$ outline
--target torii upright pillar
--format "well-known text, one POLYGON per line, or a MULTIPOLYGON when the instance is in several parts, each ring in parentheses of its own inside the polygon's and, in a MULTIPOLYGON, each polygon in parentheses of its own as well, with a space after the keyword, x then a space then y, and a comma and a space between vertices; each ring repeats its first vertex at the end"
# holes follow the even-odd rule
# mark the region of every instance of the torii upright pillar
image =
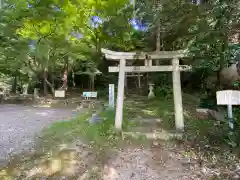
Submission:
POLYGON ((115 120, 115 125, 116 129, 121 130, 122 128, 123 111, 124 92, 125 82, 125 70, 126 60, 124 59, 120 59, 119 74, 118 86, 117 101, 116 107, 115 120))
POLYGON ((172 61, 172 65, 173 69, 172 73, 173 85, 173 92, 174 100, 175 118, 175 122, 176 130, 182 132, 180 131, 184 131, 184 121, 183 114, 182 97, 181 82, 180 78, 180 74, 179 59, 177 58, 173 58, 172 61))

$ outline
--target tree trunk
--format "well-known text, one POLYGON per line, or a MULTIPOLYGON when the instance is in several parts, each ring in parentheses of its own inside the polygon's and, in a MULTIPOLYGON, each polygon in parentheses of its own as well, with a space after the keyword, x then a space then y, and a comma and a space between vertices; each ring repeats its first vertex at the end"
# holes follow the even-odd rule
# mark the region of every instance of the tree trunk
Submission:
POLYGON ((52 84, 55 89, 55 60, 53 63, 52 69, 51 73, 52 71, 51 75, 52 74, 51 78, 52 76, 52 84))
POLYGON ((156 35, 157 33, 156 42, 156 51, 158 51, 158 53, 161 49, 161 35, 160 22, 157 23, 159 23, 157 27, 157 30, 156 35))
MULTIPOLYGON (((161 21, 159 20, 156 22, 158 23, 156 31, 156 51, 158 51, 158 53, 161 49, 161 21)), ((160 3, 159 1, 155 1, 155 5, 158 10, 160 10, 160 3)), ((160 61, 158 60, 156 60, 156 65, 159 65, 160 63, 160 61)))
POLYGON ((45 79, 46 85, 48 85, 51 89, 51 93, 54 94, 55 90, 53 84, 48 81, 48 79, 45 79))
POLYGON ((91 91, 94 91, 95 90, 95 86, 94 88, 95 84, 95 77, 96 76, 92 75, 91 80, 91 91))
POLYGON ((43 79, 44 93, 45 97, 46 96, 48 95, 48 91, 47 80, 47 70, 45 67, 44 72, 44 73, 43 77, 44 75, 43 79))
POLYGON ((67 90, 68 86, 68 79, 69 65, 69 61, 68 57, 65 57, 64 71, 62 81, 63 79, 63 84, 61 88, 62 89, 63 89, 67 90))
POLYGON ((15 73, 14 78, 12 89, 12 91, 15 95, 16 94, 17 86, 17 73, 16 75, 15 73))
POLYGON ((55 89, 53 83, 49 82, 48 79, 48 73, 47 68, 45 68, 44 73, 44 94, 47 95, 48 93, 48 85, 50 87, 52 95, 53 93, 54 95, 55 89))
POLYGON ((72 75, 73 87, 75 88, 76 87, 75 78, 75 74, 73 70, 72 71, 72 75))

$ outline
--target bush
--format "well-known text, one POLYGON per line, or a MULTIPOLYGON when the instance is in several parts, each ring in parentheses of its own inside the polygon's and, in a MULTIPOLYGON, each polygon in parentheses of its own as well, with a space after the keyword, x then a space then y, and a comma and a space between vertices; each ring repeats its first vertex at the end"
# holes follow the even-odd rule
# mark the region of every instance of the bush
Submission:
POLYGON ((168 85, 162 85, 164 86, 159 86, 155 87, 154 92, 157 98, 158 97, 163 97, 167 99, 170 97, 172 97, 173 93, 172 87, 168 85))

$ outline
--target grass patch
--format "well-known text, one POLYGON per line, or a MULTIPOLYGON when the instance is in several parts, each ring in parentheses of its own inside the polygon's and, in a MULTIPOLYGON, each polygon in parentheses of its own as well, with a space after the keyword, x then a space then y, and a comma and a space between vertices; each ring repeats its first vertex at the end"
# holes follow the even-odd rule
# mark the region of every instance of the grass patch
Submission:
MULTIPOLYGON (((56 122, 46 129, 43 132, 42 138, 45 146, 52 146, 55 144, 65 143, 69 143, 77 139, 81 139, 83 141, 87 142, 91 142, 92 145, 97 146, 102 148, 107 147, 117 147, 122 138, 121 133, 115 130, 115 112, 112 110, 105 110, 98 115, 102 118, 102 122, 94 124, 89 124, 89 119, 92 114, 88 113, 80 116, 70 121, 66 121, 56 122)), ((134 124, 127 120, 126 113, 124 113, 123 130, 127 130, 130 126, 134 126, 134 124)))
MULTIPOLYGON (((49 144, 72 142, 74 140, 79 138, 87 141, 98 147, 116 147, 121 144, 122 140, 123 140, 122 133, 115 130, 115 112, 111 110, 105 110, 98 115, 103 118, 103 122, 96 124, 90 125, 88 120, 91 114, 82 115, 75 119, 70 121, 64 121, 55 123, 45 130, 44 133, 43 139, 48 141, 49 144)), ((124 102, 123 121, 123 131, 126 131, 137 124, 131 123, 130 119, 143 118, 160 118, 162 121, 158 125, 158 127, 151 127, 154 129, 161 129, 175 131, 174 108, 173 98, 169 96, 166 98, 156 98, 151 100, 138 98, 132 99, 128 99, 124 102)), ((189 94, 183 97, 184 108, 189 115, 185 118, 185 139, 188 141, 199 141, 217 144, 222 143, 224 135, 222 135, 223 131, 221 127, 214 125, 215 121, 209 120, 199 120, 194 116, 195 110, 198 105, 198 100, 189 94)), ((144 138, 140 137, 141 144, 144 138)), ((144 124, 139 126, 145 126, 144 124)))
MULTIPOLYGON (((105 110, 98 115, 103 118, 103 122, 91 125, 89 124, 88 120, 92 115, 89 113, 80 116, 70 121, 65 121, 57 122, 53 124, 48 128, 43 131, 43 137, 42 137, 46 144, 52 145, 62 143, 66 143, 71 142, 79 138, 88 141, 92 142, 92 144, 97 145, 103 147, 103 146, 110 147, 115 147, 120 144, 120 141, 122 141, 122 133, 115 130, 115 112, 111 110, 105 110)), ((123 113, 123 131, 127 131, 130 127, 137 126, 131 120, 135 118, 140 118, 157 117, 163 119, 162 123, 164 127, 170 129, 174 128, 174 114, 173 103, 171 99, 158 99, 148 100, 149 99, 142 100, 136 99, 132 100, 125 101, 123 113)), ((140 137, 142 142, 143 137, 140 137)))
MULTIPOLYGON (((188 141, 193 141, 198 142, 209 143, 213 145, 218 145, 226 143, 224 140, 226 132, 226 125, 215 125, 218 123, 214 120, 200 120, 196 114, 196 109, 199 105, 200 100, 194 96, 187 94, 183 94, 183 101, 184 113, 186 113, 185 118, 184 116, 185 122, 185 131, 184 138, 188 141)), ((171 131, 175 129, 174 106, 173 97, 167 95, 167 98, 160 98, 156 97, 155 99, 150 100, 146 99, 140 100, 130 100, 126 101, 126 113, 132 117, 145 118, 159 118, 162 120, 159 124, 159 129, 160 128, 171 131)))
POLYGON ((174 128, 174 113, 173 100, 170 98, 166 99, 162 98, 154 98, 156 99, 149 100, 147 99, 139 101, 140 100, 128 101, 126 103, 126 111, 125 113, 129 115, 130 118, 159 118, 163 120, 162 123, 162 127, 163 125, 165 129, 169 129, 169 130, 174 128))

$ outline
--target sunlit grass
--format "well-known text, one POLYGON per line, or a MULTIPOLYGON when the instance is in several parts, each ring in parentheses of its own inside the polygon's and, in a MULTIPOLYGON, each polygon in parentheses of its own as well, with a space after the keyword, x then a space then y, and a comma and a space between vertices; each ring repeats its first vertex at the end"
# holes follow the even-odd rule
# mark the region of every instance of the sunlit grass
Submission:
MULTIPOLYGON (((118 141, 121 139, 121 132, 115 130, 115 112, 112 110, 104 110, 99 115, 102 119, 102 121, 94 124, 89 124, 89 119, 92 115, 89 113, 82 115, 70 121, 65 121, 57 122, 53 124, 49 127, 43 131, 42 139, 45 141, 45 144, 54 145, 52 144, 66 143, 71 142, 77 139, 80 139, 84 141, 90 142, 97 146, 117 146, 118 141)), ((127 120, 126 116, 125 114, 123 124, 123 130, 125 130, 134 124, 127 120)))

